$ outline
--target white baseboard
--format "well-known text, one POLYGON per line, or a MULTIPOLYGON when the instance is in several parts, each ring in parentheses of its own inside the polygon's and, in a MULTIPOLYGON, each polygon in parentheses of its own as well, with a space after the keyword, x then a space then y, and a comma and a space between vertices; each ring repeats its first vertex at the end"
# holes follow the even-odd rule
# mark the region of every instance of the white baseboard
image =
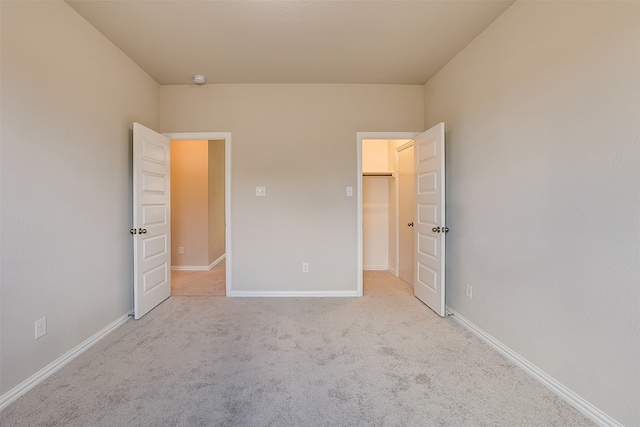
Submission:
POLYGON ((33 375, 0 397, 0 411, 23 395, 84 352, 126 322, 133 313, 132 311, 126 315, 123 316, 101 330, 77 346, 37 372, 33 375))
POLYGON ((385 271, 389 270, 389 267, 385 265, 386 266, 378 265, 369 265, 371 266, 364 265, 363 268, 363 270, 368 271, 385 271))
POLYGON ((446 313, 454 315, 451 317, 475 335, 512 361, 526 372, 551 390, 597 424, 604 427, 623 427, 623 426, 565 386, 518 354, 489 334, 447 306, 446 313))
POLYGON ((209 268, 209 270, 213 269, 213 268, 224 260, 225 260, 226 256, 226 254, 224 254, 221 256, 216 260, 211 263, 208 268, 209 268))
POLYGON ((210 265, 194 266, 190 266, 172 265, 170 270, 183 271, 208 271, 212 269, 226 258, 226 254, 223 254, 221 257, 214 261, 210 265))
POLYGON ((187 265, 183 266, 171 266, 171 270, 178 271, 208 271, 211 269, 207 266, 200 266, 187 265))
POLYGON ((227 296, 232 297, 359 297, 358 292, 354 290, 355 291, 233 291, 227 296))

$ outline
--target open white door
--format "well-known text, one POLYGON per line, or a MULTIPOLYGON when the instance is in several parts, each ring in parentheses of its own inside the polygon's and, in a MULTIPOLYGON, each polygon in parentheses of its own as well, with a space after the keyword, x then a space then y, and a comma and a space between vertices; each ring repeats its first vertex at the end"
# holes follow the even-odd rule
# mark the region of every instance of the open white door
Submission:
POLYGON ((414 282, 414 295, 441 316, 445 316, 445 234, 448 230, 445 224, 445 165, 444 142, 444 123, 441 123, 414 138, 415 192, 415 225, 414 230, 415 260, 416 264, 414 282))
POLYGON ((139 319, 171 295, 170 254, 170 139, 137 123, 133 124, 133 212, 134 226, 131 230, 135 240, 134 245, 134 318, 139 319))
POLYGON ((413 140, 396 148, 397 176, 396 175, 397 193, 397 241, 398 277, 413 286, 415 275, 415 264, 414 259, 415 255, 414 232, 415 206, 415 185, 414 162, 414 151, 413 140))

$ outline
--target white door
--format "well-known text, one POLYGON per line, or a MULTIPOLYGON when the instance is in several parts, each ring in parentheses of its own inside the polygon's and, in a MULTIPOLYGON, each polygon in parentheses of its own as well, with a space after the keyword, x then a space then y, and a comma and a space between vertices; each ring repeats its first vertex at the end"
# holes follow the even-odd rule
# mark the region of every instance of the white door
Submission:
POLYGON ((134 228, 130 231, 134 236, 134 318, 139 319, 171 295, 170 250, 170 139, 137 123, 133 123, 133 210, 134 228))
POLYGON ((414 153, 413 142, 397 147, 397 166, 398 176, 397 175, 398 194, 398 277, 413 286, 414 276, 414 224, 415 200, 414 165, 414 153))
POLYGON ((414 138, 415 170, 415 219, 414 223, 415 255, 415 264, 414 289, 415 296, 441 316, 445 315, 445 234, 448 230, 445 223, 445 178, 444 131, 444 123, 441 123, 414 138))

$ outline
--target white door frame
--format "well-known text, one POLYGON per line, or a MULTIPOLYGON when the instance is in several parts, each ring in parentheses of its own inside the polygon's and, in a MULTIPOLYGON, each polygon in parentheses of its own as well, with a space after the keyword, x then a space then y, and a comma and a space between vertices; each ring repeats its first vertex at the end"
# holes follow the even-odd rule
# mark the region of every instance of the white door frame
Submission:
POLYGON ((362 192, 363 185, 362 168, 362 156, 363 140, 403 140, 412 139, 422 132, 357 132, 357 175, 356 179, 357 185, 356 191, 357 197, 357 285, 357 296, 363 296, 363 220, 362 211, 363 207, 362 192))
POLYGON ((229 296, 232 292, 232 279, 231 228, 231 136, 231 132, 188 132, 184 133, 163 133, 171 140, 225 140, 225 254, 226 276, 226 295, 229 296))

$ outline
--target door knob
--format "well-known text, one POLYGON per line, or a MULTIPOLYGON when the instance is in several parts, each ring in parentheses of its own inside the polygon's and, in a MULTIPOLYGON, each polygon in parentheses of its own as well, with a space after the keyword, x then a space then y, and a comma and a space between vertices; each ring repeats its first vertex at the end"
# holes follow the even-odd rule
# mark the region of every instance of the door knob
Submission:
POLYGON ((146 234, 147 232, 147 230, 142 228, 139 228, 138 231, 139 234, 146 234))
POLYGON ((133 234, 137 234, 137 230, 135 228, 131 228, 133 229, 130 229, 130 233, 133 234))
POLYGON ((415 223, 411 222, 407 224, 408 226, 412 227, 415 225, 413 224, 415 223))
POLYGON ((445 233, 449 232, 449 228, 447 227, 443 227, 442 230, 443 233, 445 233))
POLYGON ((437 233, 440 232, 440 228, 439 226, 437 227, 432 228, 432 231, 437 233))

